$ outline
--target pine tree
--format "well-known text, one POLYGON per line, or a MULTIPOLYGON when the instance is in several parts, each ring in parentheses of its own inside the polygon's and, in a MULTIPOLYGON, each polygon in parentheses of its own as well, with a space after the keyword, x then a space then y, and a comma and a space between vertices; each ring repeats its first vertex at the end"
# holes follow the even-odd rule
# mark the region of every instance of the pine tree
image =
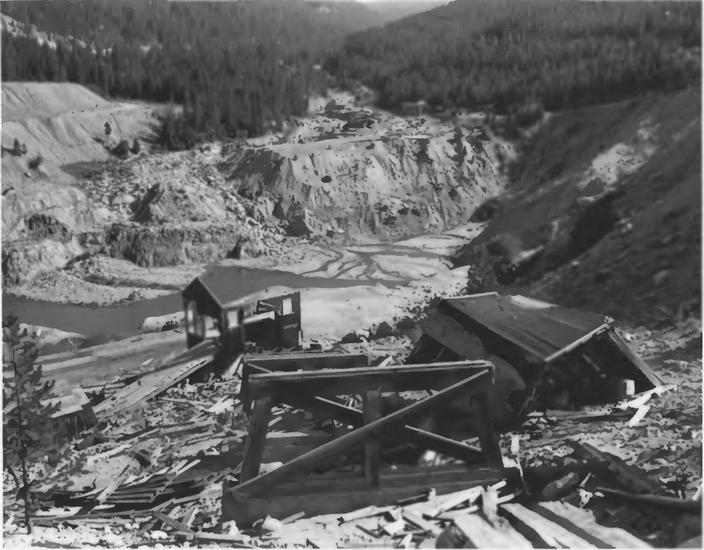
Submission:
POLYGON ((54 444, 51 415, 59 409, 58 405, 46 404, 45 400, 51 396, 53 381, 42 380, 41 365, 36 363, 38 353, 35 341, 26 328, 20 332, 18 319, 11 315, 3 318, 3 401, 5 405, 5 414, 3 414, 3 460, 5 469, 17 480, 11 466, 19 464, 22 478, 17 495, 24 502, 26 532, 31 533, 31 523, 30 516, 36 505, 28 470, 31 463, 41 459, 54 444))

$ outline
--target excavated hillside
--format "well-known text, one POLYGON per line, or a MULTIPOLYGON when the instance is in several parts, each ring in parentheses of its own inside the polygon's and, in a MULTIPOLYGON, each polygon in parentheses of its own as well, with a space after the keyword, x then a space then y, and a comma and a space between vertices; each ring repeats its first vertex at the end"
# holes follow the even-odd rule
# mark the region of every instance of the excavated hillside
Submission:
MULTIPOLYGON (((6 289, 30 288, 34 280, 67 269, 88 256, 100 255, 126 260, 142 267, 173 266, 260 255, 282 258, 286 251, 300 247, 301 238, 327 246, 393 240, 443 230, 467 223, 476 205, 501 191, 505 178, 498 166, 497 157, 511 155, 510 147, 481 127, 420 117, 405 119, 357 107, 350 94, 337 94, 336 102, 317 101, 325 106, 309 118, 287 121, 283 132, 252 140, 202 146, 194 150, 176 153, 145 151, 122 158, 111 156, 99 142, 106 118, 120 122, 125 109, 72 84, 12 84, 2 87, 9 121, 7 132, 3 126, 3 142, 11 147, 15 137, 29 145, 26 156, 3 155, 3 171, 16 181, 3 190, 3 280, 6 289), (36 170, 20 172, 17 168, 37 151, 46 159, 36 170), (28 132, 37 124, 43 131, 28 132), (32 106, 32 97, 38 100, 36 111, 32 106)), ((150 113, 143 109, 140 121, 129 118, 132 129, 118 136, 131 135, 153 123, 150 113)), ((138 111, 129 107, 130 118, 138 111)))
POLYGON ((237 148, 227 155, 222 167, 226 179, 241 196, 251 199, 262 197, 273 200, 273 215, 286 220, 291 235, 343 235, 352 240, 369 239, 397 240, 408 236, 444 230, 467 222, 469 213, 486 198, 500 192, 504 181, 498 169, 497 151, 505 147, 480 127, 464 127, 426 118, 403 119, 369 111, 349 109, 339 105, 335 110, 313 117, 267 146, 256 143, 237 148), (349 129, 357 122, 358 128, 349 129))
POLYGON ((508 284, 565 305, 597 310, 638 323, 667 322, 700 311, 701 201, 701 122, 700 89, 694 88, 674 94, 658 94, 619 103, 584 108, 553 115, 526 144, 515 167, 507 195, 489 203, 475 213, 475 219, 493 218, 482 235, 457 253, 456 265, 474 265, 476 288, 496 287, 490 265, 504 256, 518 266, 518 279, 508 284))
MULTIPOLYGON (((154 107, 140 103, 118 103, 108 101, 80 85, 69 83, 8 82, 2 84, 2 156, 3 192, 10 188, 40 180, 65 183, 72 182, 71 174, 62 168, 73 163, 109 159, 110 153, 109 148, 124 139, 132 143, 135 138, 143 139, 151 134, 155 122, 154 107), (21 156, 10 154, 15 139, 26 146, 26 153, 21 156), (37 168, 31 168, 29 160, 41 154, 42 160, 37 168), (105 133, 106 121, 111 127, 111 134, 107 139, 105 133)), ((8 230, 3 216, 3 230, 8 230)))

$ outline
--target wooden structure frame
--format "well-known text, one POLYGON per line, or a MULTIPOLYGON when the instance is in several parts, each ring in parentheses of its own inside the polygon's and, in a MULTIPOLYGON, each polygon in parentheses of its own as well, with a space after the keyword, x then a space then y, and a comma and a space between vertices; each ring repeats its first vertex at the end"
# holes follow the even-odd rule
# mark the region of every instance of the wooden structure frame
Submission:
POLYGON ((368 357, 363 354, 354 354, 334 352, 290 352, 288 353, 279 353, 248 355, 243 358, 242 379, 239 396, 244 411, 249 413, 251 406, 249 378, 251 374, 258 374, 276 372, 291 372, 301 370, 307 371, 327 369, 367 367, 369 363, 368 357))
POLYGON ((491 415, 493 392, 493 365, 486 361, 464 361, 448 363, 375 367, 332 368, 287 372, 283 370, 269 372, 255 360, 249 363, 247 398, 253 405, 238 486, 224 488, 222 508, 224 518, 247 524, 269 513, 279 518, 302 510, 309 514, 349 511, 366 504, 389 504, 433 488, 440 494, 482 484, 494 483, 503 477, 503 463, 491 415), (355 428, 290 460, 275 470, 260 474, 272 405, 287 403, 314 411, 319 416, 336 419, 355 428), (415 427, 411 423, 420 413, 445 406, 459 397, 477 401, 473 411, 478 417, 480 449, 415 427), (381 463, 381 445, 383 436, 393 431, 430 449, 465 460, 481 456, 487 465, 482 467, 453 466, 386 470, 381 463), (301 480, 292 478, 305 476, 318 465, 360 446, 364 447, 364 477, 353 477, 336 474, 323 474, 301 480), (389 414, 382 416, 382 393, 407 390, 436 390, 436 392, 389 414), (337 402, 337 395, 360 394, 364 397, 362 410, 337 402))

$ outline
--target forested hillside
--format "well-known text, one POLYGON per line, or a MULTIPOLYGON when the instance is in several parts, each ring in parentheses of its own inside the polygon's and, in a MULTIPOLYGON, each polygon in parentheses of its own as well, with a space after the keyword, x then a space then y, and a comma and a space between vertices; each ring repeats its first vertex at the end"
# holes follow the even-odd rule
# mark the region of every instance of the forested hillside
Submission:
POLYGON ((168 116, 162 131, 162 140, 169 146, 186 146, 203 137, 234 136, 239 130, 254 134, 261 133, 266 122, 306 111, 308 96, 315 84, 314 64, 323 60, 347 33, 375 24, 375 13, 359 3, 348 2, 324 3, 299 0, 246 0, 235 2, 179 2, 132 0, 117 2, 107 0, 69 2, 2 2, 1 12, 19 22, 23 32, 2 32, 2 80, 69 81, 88 85, 109 96, 175 102, 184 106, 184 117, 168 116), (47 33, 49 40, 41 44, 31 35, 39 31, 47 33))
POLYGON ((360 80, 379 91, 382 106, 394 108, 404 101, 424 100, 439 106, 481 106, 492 104, 498 112, 505 112, 512 107, 538 102, 549 110, 617 100, 651 90, 674 90, 700 80, 701 2, 595 2, 536 0, 528 2, 511 0, 457 0, 451 4, 378 28, 370 29, 349 37, 338 54, 329 59, 326 65, 338 77, 360 80))

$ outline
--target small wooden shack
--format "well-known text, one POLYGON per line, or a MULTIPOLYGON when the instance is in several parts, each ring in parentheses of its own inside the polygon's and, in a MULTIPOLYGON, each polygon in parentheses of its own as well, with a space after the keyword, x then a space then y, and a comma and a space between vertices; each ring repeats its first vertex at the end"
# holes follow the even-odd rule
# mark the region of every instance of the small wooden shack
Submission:
POLYGON ((246 342, 250 342, 263 349, 292 348, 299 346, 301 335, 300 292, 258 300, 255 296, 250 295, 234 300, 227 300, 227 297, 219 295, 201 278, 196 278, 182 291, 185 318, 187 345, 190 348, 208 339, 216 339, 219 348, 216 357, 216 363, 229 364, 236 356, 244 351, 246 342))
POLYGON ((643 392, 661 384, 659 377, 618 335, 612 326, 613 320, 602 315, 563 307, 518 295, 512 296, 489 292, 480 294, 444 299, 435 307, 421 323, 423 334, 408 358, 407 363, 422 363, 430 361, 454 361, 460 359, 490 359, 496 368, 498 402, 504 389, 504 399, 513 391, 519 391, 523 396, 515 395, 516 399, 528 399, 511 407, 524 412, 536 404, 553 408, 576 407, 620 399, 624 382, 631 381, 634 392, 643 392))

